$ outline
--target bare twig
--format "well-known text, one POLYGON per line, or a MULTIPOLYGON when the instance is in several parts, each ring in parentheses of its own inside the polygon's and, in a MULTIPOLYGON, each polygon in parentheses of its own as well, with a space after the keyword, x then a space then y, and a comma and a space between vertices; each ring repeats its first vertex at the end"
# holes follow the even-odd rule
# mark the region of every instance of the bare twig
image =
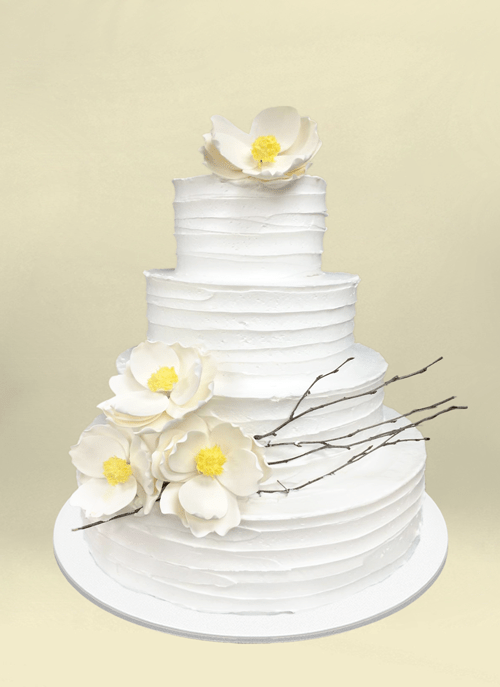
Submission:
MULTIPOLYGON (((144 506, 141 506, 132 511, 116 515, 106 520, 100 520, 77 528, 73 528, 72 531, 74 532, 94 527, 98 525, 102 524, 121 518, 129 516, 134 515, 142 510, 144 506)), ((169 482, 163 482, 161 490, 155 502, 159 501, 165 489, 169 482)))
MULTIPOLYGON (((394 437, 410 428, 410 426, 404 426, 394 430, 384 441, 376 446, 372 444, 359 453, 354 455, 347 461, 333 470, 327 473, 295 487, 290 487, 283 490, 278 489, 272 490, 261 490, 257 493, 261 494, 278 493, 287 493, 300 490, 327 477, 335 474, 341 470, 379 449, 385 446, 394 445, 403 441, 428 441, 429 437, 419 437, 404 439, 398 439, 395 441, 391 441, 394 437)), ((465 406, 451 406, 440 412, 422 419, 416 423, 412 423, 411 427, 415 427, 438 416, 453 410, 464 409, 468 408, 465 406)))
MULTIPOLYGON (((395 436, 404 430, 414 428, 427 421, 435 418, 450 411, 458 409, 464 409, 467 407, 461 406, 451 406, 430 416, 423 418, 418 421, 404 425, 403 427, 393 429, 347 444, 341 444, 331 443, 332 440, 319 440, 315 442, 304 442, 304 444, 316 443, 321 445, 306 452, 284 459, 276 461, 267 461, 270 466, 281 464, 285 464, 289 462, 316 452, 328 449, 350 450, 355 446, 364 444, 389 436, 395 436)), ((393 422, 397 420, 406 419, 403 415, 387 422, 393 422)), ((428 407, 433 409, 443 402, 428 407)), ((378 426, 386 423, 378 423, 378 426)))
POLYGON ((329 439, 319 440, 302 440, 286 442, 278 442, 274 443, 268 442, 265 447, 270 448, 284 446, 294 446, 299 447, 315 444, 325 443, 335 441, 339 441, 350 438, 362 432, 381 426, 388 424, 395 423, 404 418, 407 418, 416 413, 422 412, 436 408, 455 399, 457 397, 453 396, 425 407, 414 409, 408 412, 401 413, 394 418, 388 419, 374 424, 361 427, 347 434, 329 439))
POLYGON ((331 375, 338 373, 343 366, 354 359, 354 357, 348 358, 335 369, 327 373, 319 375, 310 385, 299 400, 291 412, 289 417, 290 419, 294 417, 297 410, 300 405, 304 400, 310 393, 315 384, 321 380, 331 375))
MULTIPOLYGON (((382 383, 373 389, 369 391, 358 394, 350 395, 310 408, 295 415, 296 405, 288 419, 274 429, 262 435, 255 435, 254 439, 258 441, 269 436, 275 436, 277 432, 287 425, 305 415, 318 410, 347 400, 351 400, 374 394, 379 390, 397 381, 401 381, 426 372, 430 367, 443 359, 442 356, 419 370, 404 376, 396 375, 387 381, 382 383)), ((299 403, 305 398, 311 388, 310 386, 305 395, 302 396, 299 403)), ((339 371, 335 369, 332 373, 339 371)), ((313 384, 321 378, 320 376, 313 384)), ((342 365, 349 360, 348 358, 342 365)))

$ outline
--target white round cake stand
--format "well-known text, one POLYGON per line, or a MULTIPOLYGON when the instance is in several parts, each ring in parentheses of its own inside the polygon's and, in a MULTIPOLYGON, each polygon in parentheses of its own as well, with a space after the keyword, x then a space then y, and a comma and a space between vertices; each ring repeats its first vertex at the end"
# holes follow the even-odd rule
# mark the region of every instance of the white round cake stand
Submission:
POLYGON ((113 580, 98 568, 90 554, 82 532, 70 531, 82 524, 80 510, 66 503, 58 515, 54 531, 54 551, 57 562, 66 578, 81 594, 101 608, 121 618, 149 628, 180 636, 203 640, 238 643, 266 643, 305 640, 347 631, 384 618, 413 602, 435 582, 446 562, 448 540, 446 524, 439 509, 429 496, 425 495, 423 506, 423 519, 420 540, 411 558, 387 579, 365 589, 342 601, 313 610, 293 614, 259 615, 248 616, 197 612, 151 596, 129 590, 113 580))

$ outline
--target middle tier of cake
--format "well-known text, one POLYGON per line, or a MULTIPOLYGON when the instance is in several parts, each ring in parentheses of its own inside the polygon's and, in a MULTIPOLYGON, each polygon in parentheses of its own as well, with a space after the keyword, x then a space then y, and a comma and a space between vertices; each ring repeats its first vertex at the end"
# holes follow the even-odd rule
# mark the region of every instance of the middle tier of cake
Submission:
MULTIPOLYGON (((349 355, 354 342, 353 334, 358 276, 342 273, 324 274, 304 280, 295 286, 234 286, 195 283, 179 280, 174 269, 146 271, 148 312, 148 339, 197 347, 212 355, 217 363, 219 394, 232 397, 247 396, 266 398, 273 396, 286 397, 303 391, 304 382, 308 385, 313 377, 332 369, 342 354, 349 355)), ((381 356, 374 354, 381 362, 381 356)))

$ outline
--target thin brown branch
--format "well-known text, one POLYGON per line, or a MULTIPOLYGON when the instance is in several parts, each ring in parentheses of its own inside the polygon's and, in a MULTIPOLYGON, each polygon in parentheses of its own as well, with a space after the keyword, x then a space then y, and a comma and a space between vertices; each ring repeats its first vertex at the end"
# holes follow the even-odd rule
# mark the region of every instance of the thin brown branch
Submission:
POLYGON ((411 442, 426 441, 430 441, 430 437, 413 437, 415 438, 399 439, 395 440, 397 441, 389 442, 386 444, 387 446, 394 445, 398 443, 411 442))
POLYGON ((454 410, 465 410, 469 408, 466 406, 451 406, 439 412, 434 414, 435 415, 428 416, 414 423, 413 426, 416 427, 439 416, 454 410))
POLYGON ((368 446, 365 450, 353 456, 345 463, 331 471, 327 473, 295 487, 286 488, 285 491, 277 489, 275 490, 261 490, 257 493, 267 494, 274 493, 288 493, 292 491, 297 491, 302 489, 327 477, 335 474, 346 467, 356 462, 367 455, 368 455, 382 447, 389 441, 390 437, 380 445, 374 447, 373 445, 368 446))
MULTIPOLYGON (((121 518, 129 516, 134 515, 142 510, 144 506, 141 506, 132 511, 116 515, 106 520, 100 520, 77 528, 73 528, 71 531, 75 532, 78 531, 88 529, 96 526, 102 524, 121 518)), ((155 502, 155 503, 159 501, 162 495, 164 490, 169 483, 170 482, 163 482, 161 490, 155 502)))
POLYGON ((334 446, 329 444, 325 442, 321 442, 321 445, 308 451, 302 453, 289 458, 275 461, 267 461, 268 465, 271 466, 288 463, 289 462, 323 450, 329 448, 333 448, 348 449, 350 446, 334 446))
MULTIPOLYGON (((401 427, 389 430, 352 443, 343 445, 330 443, 328 440, 313 442, 321 445, 306 452, 284 459, 277 461, 268 461, 268 465, 272 466, 280 464, 284 464, 313 453, 328 449, 351 450, 353 447, 387 437, 395 436, 403 431, 417 427, 421 424, 453 410, 462 409, 466 409, 466 406, 451 406, 434 414, 421 419, 413 423, 409 423, 401 427)), ((403 416, 399 416, 396 420, 407 419, 403 416)), ((437 407, 437 403, 428 408, 437 407)))
MULTIPOLYGON (((255 435, 254 439, 258 441, 269 436, 275 436, 278 431, 292 422, 310 413, 336 404, 342 402, 375 394, 379 390, 397 381, 401 381, 415 376, 424 373, 432 366, 443 359, 442 356, 419 370, 404 376, 396 375, 387 381, 382 383, 373 389, 369 391, 358 394, 349 395, 308 409, 290 417, 273 430, 261 435, 255 435)), ((301 400, 306 397, 304 395, 301 400)))
POLYGON ((343 366, 354 359, 354 357, 348 358, 335 369, 329 372, 324 374, 320 374, 310 385, 299 400, 291 412, 289 418, 290 419, 294 418, 295 413, 300 405, 304 400, 310 393, 315 384, 321 380, 331 375, 338 373, 343 366))
MULTIPOLYGON (((295 487, 290 487, 285 490, 276 489, 274 490, 261 490, 257 493, 261 494, 278 493, 287 493, 300 490, 327 477, 335 474, 346 467, 360 460, 364 457, 385 446, 394 445, 403 441, 428 441, 429 437, 420 437, 403 439, 399 439, 395 441, 391 441, 394 437, 410 428, 410 426, 404 426, 396 429, 381 443, 376 446, 371 445, 359 453, 354 455, 342 465, 327 473, 295 487)), ((414 427, 448 412, 455 410, 467 409, 467 406, 451 406, 440 412, 422 419, 410 425, 414 427)), ((371 439, 366 440, 371 442, 371 439)))
POLYGON ((383 425, 395 423, 403 418, 407 418, 416 413, 422 412, 436 408, 455 399, 457 397, 453 396, 428 406, 412 410, 408 412, 401 413, 394 418, 385 420, 377 423, 359 428, 350 433, 329 439, 282 442, 270 443, 272 442, 267 443, 265 447, 270 448, 284 446, 294 446, 299 447, 315 444, 322 444, 335 441, 339 441, 350 438, 360 433, 383 425))
POLYGON ((114 520, 138 513, 142 510, 143 506, 142 506, 132 511, 116 515, 106 520, 101 520, 82 526, 77 528, 73 528, 72 531, 74 532, 87 529, 114 520))

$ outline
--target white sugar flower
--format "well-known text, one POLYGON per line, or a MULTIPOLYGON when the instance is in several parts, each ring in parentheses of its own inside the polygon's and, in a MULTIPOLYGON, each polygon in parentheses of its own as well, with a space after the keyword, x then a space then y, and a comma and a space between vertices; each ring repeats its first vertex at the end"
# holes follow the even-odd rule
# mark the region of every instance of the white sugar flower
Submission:
POLYGON ((162 342, 153 342, 145 341, 133 349, 122 373, 110 379, 110 387, 116 395, 98 406, 114 424, 132 429, 137 432, 162 431, 168 423, 198 409, 212 397, 215 369, 210 358, 202 355, 194 348, 185 348, 177 344, 170 346, 162 342))
POLYGON ((292 178, 304 174, 321 145, 317 132, 317 124, 308 117, 300 117, 296 109, 288 106, 282 106, 265 109, 255 117, 249 133, 243 132, 222 116, 212 116, 213 127, 210 134, 204 135, 205 144, 200 150, 204 157, 204 163, 213 173, 228 179, 242 179, 246 177, 252 177, 262 181, 292 178))
POLYGON ((264 460, 260 450, 251 437, 245 436, 239 428, 229 423, 220 423, 211 429, 200 417, 191 416, 175 427, 166 431, 159 437, 157 450, 153 454, 153 472, 160 480, 169 482, 160 499, 160 509, 164 514, 176 514, 197 538, 214 532, 222 536, 239 524, 241 519, 239 501, 257 492, 261 483, 269 478, 270 470, 264 460))
POLYGON ((132 503, 143 506, 144 515, 150 511, 158 495, 156 482, 151 473, 151 455, 142 439, 127 430, 120 430, 108 424, 94 424, 83 432, 77 444, 70 449, 71 460, 79 472, 80 486, 71 498, 70 503, 83 509, 87 517, 97 517, 114 514, 132 503))

